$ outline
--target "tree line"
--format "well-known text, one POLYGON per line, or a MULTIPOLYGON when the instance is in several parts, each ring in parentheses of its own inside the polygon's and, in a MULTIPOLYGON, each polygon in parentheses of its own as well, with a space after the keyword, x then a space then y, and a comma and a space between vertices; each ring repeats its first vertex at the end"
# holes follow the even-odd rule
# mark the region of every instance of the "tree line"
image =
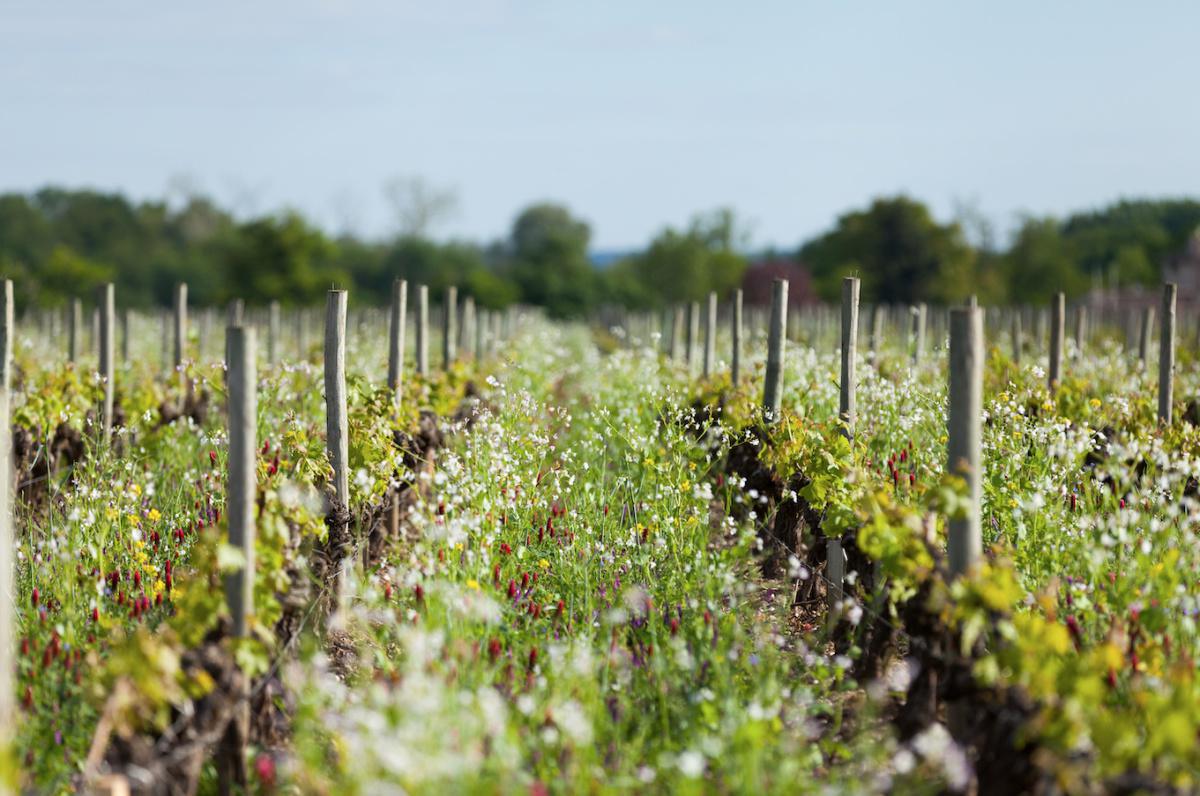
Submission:
MULTIPOLYGON (((196 305, 218 305, 239 297, 252 306, 275 298, 289 305, 317 303, 331 285, 351 288, 360 302, 384 304, 394 277, 428 285, 435 296, 452 284, 483 307, 500 308, 516 301, 543 307, 553 316, 579 316, 604 303, 648 309, 700 299, 712 290, 724 294, 741 284, 752 261, 746 233, 731 209, 697 215, 685 228, 664 227, 643 249, 600 268, 589 259, 591 227, 560 203, 537 203, 520 211, 506 237, 489 243, 433 240, 420 225, 385 240, 330 235, 295 210, 239 219, 207 197, 194 195, 173 207, 162 201, 134 202, 117 193, 47 188, 35 192, 0 194, 0 273, 14 279, 22 303, 56 307, 109 281, 116 283, 123 302, 134 306, 169 305, 175 282, 188 281, 196 305)), ((1058 290, 1078 295, 1100 280, 1109 287, 1157 283, 1165 260, 1183 250, 1200 225, 1200 202, 1189 199, 1126 200, 1064 218, 1024 217, 1006 246, 998 246, 986 222, 971 213, 940 222, 922 202, 904 195, 881 198, 839 217, 831 229, 789 251, 763 253, 771 261, 794 260, 809 271, 816 297, 835 301, 843 275, 860 276, 864 302, 956 301, 974 293, 984 302, 1042 301, 1058 290)))

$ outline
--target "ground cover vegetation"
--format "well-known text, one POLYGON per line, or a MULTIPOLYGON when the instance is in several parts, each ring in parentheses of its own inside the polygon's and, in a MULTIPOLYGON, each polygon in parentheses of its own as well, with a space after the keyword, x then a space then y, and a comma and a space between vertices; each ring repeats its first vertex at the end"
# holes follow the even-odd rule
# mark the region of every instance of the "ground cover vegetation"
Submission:
POLYGON ((138 788, 216 789, 241 775, 249 792, 379 793, 772 792, 1127 792, 1196 788, 1197 504, 1200 379, 1191 345, 1178 351, 1176 423, 1156 421, 1154 374, 1102 328, 1080 350, 1069 340, 1065 376, 1054 394, 1046 388, 1044 343, 1029 335, 1019 365, 1004 330, 991 329, 984 378, 983 565, 968 578, 947 577, 945 523, 964 509, 963 482, 946 475, 946 353, 935 333, 919 362, 897 329, 860 360, 857 425, 849 440, 838 417, 838 349, 829 332, 802 320, 785 349, 783 413, 769 425, 761 417, 765 338, 752 327, 743 342, 741 380, 733 385, 722 355, 707 379, 696 364, 668 357, 652 323, 606 328, 556 321, 526 309, 502 342, 423 376, 406 372, 399 401, 384 382, 386 326, 354 322, 347 351, 351 496, 345 508, 330 503, 320 346, 287 339, 278 362, 259 367, 255 598, 249 635, 233 637, 220 577, 243 562, 224 538, 227 449, 224 364, 193 335, 184 366, 164 370, 150 328, 138 329, 132 357, 117 369, 117 428, 110 442, 97 433, 98 383, 88 358, 64 366, 60 341, 25 328, 17 337, 12 412, 16 463, 16 735, 5 776, 36 792, 67 792, 116 773, 138 788), (841 538, 847 577, 831 601, 825 540, 841 538), (247 735, 231 747, 226 729, 237 710, 248 712, 247 735))

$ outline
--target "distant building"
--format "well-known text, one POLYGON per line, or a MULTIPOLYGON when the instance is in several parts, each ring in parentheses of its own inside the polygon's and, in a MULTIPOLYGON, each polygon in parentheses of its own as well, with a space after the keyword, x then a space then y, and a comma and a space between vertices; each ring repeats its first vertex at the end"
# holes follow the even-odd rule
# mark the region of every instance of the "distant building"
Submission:
POLYGON ((1177 301, 1184 305, 1193 306, 1200 302, 1200 230, 1197 230, 1189 239, 1183 251, 1167 259, 1162 270, 1164 284, 1174 282, 1177 286, 1177 301))
MULTIPOLYGON (((1137 343, 1143 310, 1149 308, 1156 312, 1160 309, 1163 294, 1161 285, 1125 285, 1107 284, 1101 275, 1096 275, 1093 286, 1084 299, 1094 323, 1104 323, 1113 327, 1125 329, 1127 344, 1134 347, 1137 343)), ((1200 228, 1192 236, 1183 250, 1166 258, 1161 264, 1161 282, 1177 284, 1176 306, 1178 330, 1195 329, 1187 334, 1200 333, 1196 312, 1200 305, 1200 228)), ((1155 318, 1156 327, 1162 318, 1155 318)))
POLYGON ((772 284, 775 279, 780 278, 788 280, 789 306, 797 307, 805 305, 816 304, 819 300, 813 288, 811 274, 804 265, 793 260, 782 258, 769 258, 751 262, 744 275, 742 285, 744 303, 751 306, 767 306, 770 302, 772 284))
MULTIPOLYGON (((1177 306, 1180 313, 1200 306, 1200 228, 1189 239, 1182 251, 1168 257, 1161 265, 1161 283, 1175 283, 1177 287, 1177 306)), ((1093 287, 1087 294, 1086 302, 1089 307, 1118 315, 1134 317, 1134 312, 1146 307, 1158 307, 1161 301, 1162 292, 1160 286, 1129 285, 1105 285, 1103 279, 1098 275, 1093 287)))

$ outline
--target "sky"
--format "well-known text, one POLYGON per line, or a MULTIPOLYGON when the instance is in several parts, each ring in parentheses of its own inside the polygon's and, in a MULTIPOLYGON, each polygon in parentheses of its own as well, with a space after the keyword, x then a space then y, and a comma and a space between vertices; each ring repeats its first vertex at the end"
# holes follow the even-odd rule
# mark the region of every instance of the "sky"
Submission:
POLYGON ((296 207, 332 231, 382 237, 395 227, 381 187, 394 176, 417 177, 458 194, 458 212, 432 231, 438 236, 490 240, 504 235, 522 206, 541 200, 562 201, 591 224, 596 249, 639 248, 666 225, 684 225, 694 213, 730 205, 748 225, 754 246, 791 248, 877 196, 903 192, 927 202, 943 220, 967 205, 988 219, 1002 236, 1022 213, 1063 214, 1127 197, 1200 195, 1199 3, 1078 1, 710 2, 703 0, 434 0, 209 0, 203 3, 120 0, 3 0, 0 10, 0 190, 31 190, 47 184, 119 190, 141 200, 200 190, 245 216, 296 207))

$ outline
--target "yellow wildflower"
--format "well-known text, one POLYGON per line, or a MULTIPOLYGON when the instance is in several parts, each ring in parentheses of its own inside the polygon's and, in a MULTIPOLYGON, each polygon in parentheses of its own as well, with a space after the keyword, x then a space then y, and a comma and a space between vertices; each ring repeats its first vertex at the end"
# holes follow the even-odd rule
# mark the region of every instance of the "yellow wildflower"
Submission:
POLYGON ((469 588, 477 591, 480 590, 480 585, 478 581, 474 579, 469 579, 466 584, 469 588))

